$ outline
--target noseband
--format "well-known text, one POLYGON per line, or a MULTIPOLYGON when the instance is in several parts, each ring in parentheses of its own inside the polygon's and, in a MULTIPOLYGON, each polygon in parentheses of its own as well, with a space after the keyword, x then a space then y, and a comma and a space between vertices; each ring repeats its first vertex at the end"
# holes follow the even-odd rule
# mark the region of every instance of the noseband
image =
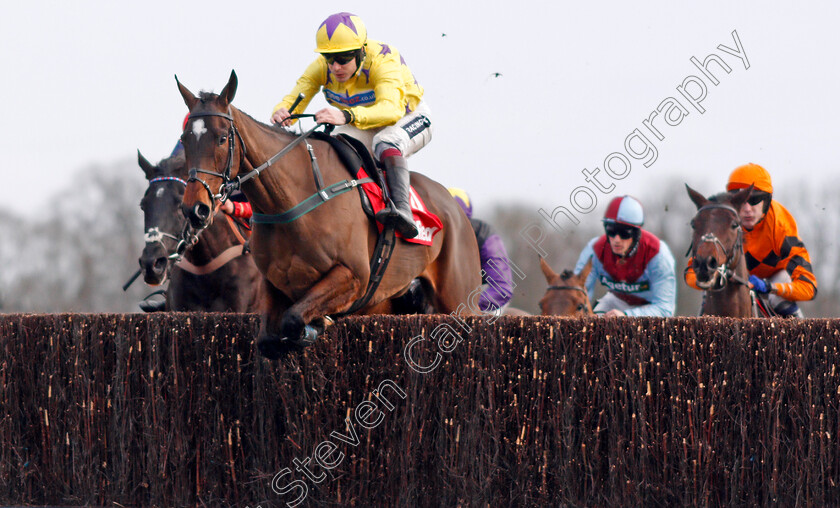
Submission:
MULTIPOLYGON (((188 220, 185 219, 183 229, 179 237, 171 233, 161 231, 158 227, 149 228, 144 235, 144 240, 146 244, 159 243, 168 254, 168 261, 178 263, 188 248, 197 243, 198 239, 198 234, 194 234, 188 220), (171 251, 167 248, 164 242, 165 238, 176 241, 175 248, 171 251)), ((166 177, 157 177, 149 180, 149 185, 161 181, 175 181, 181 183, 186 187, 187 182, 179 178, 168 176, 166 177)))
MULTIPOLYGON (((735 268, 740 261, 743 252, 742 248, 743 242, 743 230, 740 224, 740 217, 736 209, 727 204, 719 203, 712 203, 699 208, 695 218, 704 210, 717 209, 723 209, 732 213, 738 224, 736 241, 728 251, 721 241, 714 233, 710 232, 705 233, 700 239, 700 244, 707 243, 711 243, 724 254, 725 262, 716 268, 715 270, 720 276, 721 283, 720 287, 708 289, 712 291, 718 291, 725 288, 729 280, 748 286, 749 283, 735 273, 735 268)), ((697 257, 696 253, 698 245, 693 243, 689 248, 689 252, 693 258, 697 257)))

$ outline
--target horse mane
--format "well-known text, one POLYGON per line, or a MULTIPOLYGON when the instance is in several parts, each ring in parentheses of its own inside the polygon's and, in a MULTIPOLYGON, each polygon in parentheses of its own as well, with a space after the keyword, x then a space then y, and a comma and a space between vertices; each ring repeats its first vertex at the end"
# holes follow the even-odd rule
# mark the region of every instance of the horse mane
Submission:
MULTIPOLYGON (((252 121, 261 129, 269 133, 277 135, 295 136, 294 134, 290 133, 280 126, 279 125, 263 123, 244 111, 231 105, 231 107, 236 109, 240 113, 252 121)), ((215 93, 206 91, 200 91, 198 95, 201 104, 206 104, 215 100, 218 99, 219 95, 215 93)))
POLYGON ((161 160, 156 166, 158 174, 166 176, 172 175, 172 174, 184 169, 186 163, 184 150, 181 150, 173 156, 161 160))
POLYGON ((572 277, 574 275, 573 271, 569 269, 566 269, 562 271, 560 275, 561 279, 565 281, 572 277))
POLYGON ((724 191, 709 197, 708 200, 716 203, 723 204, 727 204, 731 203, 731 199, 732 195, 728 192, 724 191))

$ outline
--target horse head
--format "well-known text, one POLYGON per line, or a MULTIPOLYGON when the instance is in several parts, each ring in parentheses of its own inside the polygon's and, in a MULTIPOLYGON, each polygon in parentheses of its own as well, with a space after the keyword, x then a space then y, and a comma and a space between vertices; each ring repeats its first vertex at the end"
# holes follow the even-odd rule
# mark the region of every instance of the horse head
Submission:
POLYGON ((198 98, 176 79, 179 90, 190 112, 181 140, 185 148, 186 166, 189 170, 188 184, 183 199, 184 212, 195 229, 203 229, 210 225, 218 202, 226 199, 239 172, 244 150, 243 145, 234 125, 230 107, 237 88, 237 75, 232 71, 228 82, 219 95, 201 91, 198 98))
POLYGON ((576 276, 571 270, 565 270, 560 274, 555 273, 544 259, 540 258, 541 268, 549 285, 544 296, 539 303, 543 315, 574 316, 585 316, 594 315, 590 301, 585 286, 585 282, 590 272, 592 265, 591 258, 576 276))
POLYGON ((738 211, 741 206, 750 196, 753 186, 741 190, 735 193, 722 192, 708 199, 687 185, 687 192, 697 207, 697 213, 691 221, 691 226, 693 230, 691 246, 689 252, 693 256, 692 266, 696 275, 697 286, 705 290, 715 290, 723 288, 734 274, 737 266, 743 259, 743 232, 738 211))
POLYGON ((181 204, 186 184, 186 173, 183 154, 179 154, 163 160, 157 165, 152 165, 138 150, 138 163, 143 170, 149 185, 140 203, 144 216, 145 245, 139 260, 145 282, 150 285, 161 285, 166 279, 171 255, 181 248, 182 235, 185 224, 185 219, 181 211, 181 204))

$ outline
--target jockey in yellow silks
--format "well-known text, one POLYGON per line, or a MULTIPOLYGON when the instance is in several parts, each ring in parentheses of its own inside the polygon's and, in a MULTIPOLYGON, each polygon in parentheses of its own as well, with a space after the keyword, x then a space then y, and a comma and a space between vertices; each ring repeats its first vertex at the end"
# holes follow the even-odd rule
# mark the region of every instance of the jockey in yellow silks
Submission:
POLYGON ((406 238, 414 238, 418 233, 409 205, 409 172, 405 158, 415 153, 431 140, 432 126, 430 111, 423 101, 423 89, 417 82, 397 49, 384 43, 367 39, 367 31, 361 19, 353 14, 344 12, 330 15, 320 26, 316 33, 316 50, 320 55, 309 65, 292 90, 273 110, 272 121, 283 124, 290 115, 289 109, 300 94, 304 96, 299 112, 304 110, 314 95, 321 90, 330 106, 315 113, 315 121, 339 126, 334 132, 347 134, 363 142, 384 166, 392 202, 376 215, 380 222, 394 221, 398 231, 406 238))

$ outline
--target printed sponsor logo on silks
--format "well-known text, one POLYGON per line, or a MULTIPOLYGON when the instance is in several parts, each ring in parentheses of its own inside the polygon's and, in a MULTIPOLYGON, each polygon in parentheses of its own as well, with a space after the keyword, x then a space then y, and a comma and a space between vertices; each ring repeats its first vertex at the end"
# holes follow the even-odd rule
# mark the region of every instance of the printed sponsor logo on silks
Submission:
POLYGON ((373 104, 376 99, 374 90, 350 96, 340 94, 325 88, 324 93, 327 100, 348 106, 352 106, 373 104))
POLYGON ((426 117, 421 115, 415 119, 408 123, 402 126, 402 127, 408 134, 411 139, 430 126, 430 120, 426 117))
POLYGON ((618 282, 610 280, 605 275, 600 278, 601 283, 612 291, 627 293, 637 293, 651 290, 650 289, 650 281, 641 281, 633 283, 625 282, 618 282))

